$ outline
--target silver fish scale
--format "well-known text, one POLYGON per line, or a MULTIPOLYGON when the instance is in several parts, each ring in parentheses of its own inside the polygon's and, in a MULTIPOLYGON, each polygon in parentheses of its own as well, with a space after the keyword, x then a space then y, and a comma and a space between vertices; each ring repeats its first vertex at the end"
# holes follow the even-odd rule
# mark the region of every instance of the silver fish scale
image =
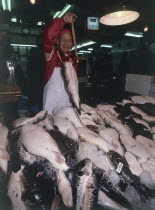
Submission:
POLYGON ((99 190, 103 191, 109 197, 120 204, 121 205, 128 208, 130 207, 130 203, 129 202, 119 189, 118 190, 117 186, 113 185, 112 181, 108 175, 104 172, 102 177, 100 181, 100 185, 99 190))
POLYGON ((69 78, 66 83, 67 84, 66 87, 68 93, 69 91, 69 96, 71 100, 72 103, 74 103, 74 99, 73 95, 68 86, 69 80, 69 78))
POLYGON ((65 74, 65 78, 63 79, 67 80, 65 81, 69 83, 69 78, 67 74, 65 74))
POLYGON ((79 178, 79 180, 77 186, 77 195, 76 206, 76 210, 80 210, 83 209, 83 208, 86 204, 88 209, 89 209, 88 203, 85 203, 86 199, 86 185, 87 181, 86 178, 88 177, 84 176, 86 177, 79 178))
POLYGON ((68 93, 69 91, 69 95, 72 101, 74 102, 74 98, 73 95, 68 86, 70 80, 67 74, 64 73, 64 77, 63 77, 65 81, 66 85, 65 84, 67 91, 68 93))
POLYGON ((79 177, 78 175, 77 191, 76 207, 76 210, 80 210, 84 208, 85 210, 88 209, 88 210, 92 207, 93 201, 92 193, 88 193, 91 191, 87 188, 87 184, 90 178, 89 176, 85 176, 79 177))
POLYGON ((36 159, 37 158, 33 155, 27 152, 22 144, 20 140, 20 137, 17 142, 17 148, 19 156, 20 162, 24 165, 32 164, 36 159))
POLYGON ((64 80, 64 84, 66 88, 66 92, 67 91, 70 98, 71 102, 75 107, 79 113, 80 114, 79 106, 80 100, 78 93, 78 80, 74 69, 71 63, 69 62, 64 62, 63 65, 62 72, 62 76, 64 80), (72 89, 74 86, 74 92, 72 89), (70 78, 71 76, 71 80, 70 78))

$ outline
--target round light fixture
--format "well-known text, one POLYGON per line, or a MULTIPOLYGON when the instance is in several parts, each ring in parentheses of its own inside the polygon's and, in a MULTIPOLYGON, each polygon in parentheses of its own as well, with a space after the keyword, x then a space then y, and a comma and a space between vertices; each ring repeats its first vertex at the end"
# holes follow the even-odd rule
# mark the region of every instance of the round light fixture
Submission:
POLYGON ((148 31, 148 27, 147 24, 144 28, 144 32, 147 32, 148 31))
POLYGON ((107 25, 120 25, 127 24, 136 20, 140 16, 138 12, 134 11, 117 11, 119 12, 115 12, 102 16, 99 21, 100 21, 100 23, 107 25))
POLYGON ((115 5, 115 7, 110 9, 107 11, 105 13, 100 19, 100 23, 107 25, 114 26, 127 24, 132 22, 139 18, 140 14, 136 11, 136 9, 126 4, 120 2, 120 4, 119 5, 115 5))
POLYGON ((30 2, 31 4, 35 4, 36 2, 36 0, 30 0, 30 2))

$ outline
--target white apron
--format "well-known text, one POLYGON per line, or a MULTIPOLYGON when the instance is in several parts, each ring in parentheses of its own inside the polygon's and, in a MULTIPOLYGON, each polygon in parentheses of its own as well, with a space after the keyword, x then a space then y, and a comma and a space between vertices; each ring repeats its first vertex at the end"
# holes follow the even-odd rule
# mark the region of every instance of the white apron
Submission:
POLYGON ((71 106, 71 105, 68 94, 67 93, 64 86, 64 82, 62 78, 61 71, 61 67, 55 67, 55 68, 51 77, 47 84, 45 85, 43 95, 43 109, 48 111, 48 114, 52 115, 52 112, 55 107, 62 106, 71 106))

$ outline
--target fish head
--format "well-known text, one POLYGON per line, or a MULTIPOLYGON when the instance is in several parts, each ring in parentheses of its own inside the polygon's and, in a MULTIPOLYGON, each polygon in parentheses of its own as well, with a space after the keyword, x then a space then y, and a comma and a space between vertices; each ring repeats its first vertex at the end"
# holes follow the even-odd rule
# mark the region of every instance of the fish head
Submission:
POLYGON ((110 168, 111 168, 117 172, 118 174, 123 173, 121 172, 125 169, 129 169, 127 168, 129 167, 127 162, 124 157, 123 157, 118 153, 112 150, 110 150, 107 154, 107 158, 110 168))
POLYGON ((90 176, 92 173, 92 161, 89 159, 87 158, 82 160, 74 167, 76 168, 76 172, 77 176, 79 176, 80 177, 85 175, 86 176, 90 176))
POLYGON ((10 156, 8 152, 5 150, 1 148, 0 149, 0 159, 5 160, 10 160, 10 156))

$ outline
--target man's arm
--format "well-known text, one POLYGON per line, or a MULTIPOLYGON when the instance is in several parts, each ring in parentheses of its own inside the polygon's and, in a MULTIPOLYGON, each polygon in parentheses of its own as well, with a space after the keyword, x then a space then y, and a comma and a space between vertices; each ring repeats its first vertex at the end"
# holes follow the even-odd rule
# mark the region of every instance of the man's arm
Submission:
POLYGON ((63 29, 65 24, 67 23, 62 19, 64 18, 57 18, 53 20, 49 25, 43 32, 43 41, 45 53, 50 53, 57 40, 58 36, 63 29))
POLYGON ((65 24, 67 23, 71 23, 76 20, 75 19, 77 16, 74 14, 70 12, 71 13, 66 13, 63 18, 57 18, 52 21, 49 25, 43 32, 43 41, 45 53, 51 53, 52 49, 55 44, 57 40, 58 36, 63 29, 65 24))

